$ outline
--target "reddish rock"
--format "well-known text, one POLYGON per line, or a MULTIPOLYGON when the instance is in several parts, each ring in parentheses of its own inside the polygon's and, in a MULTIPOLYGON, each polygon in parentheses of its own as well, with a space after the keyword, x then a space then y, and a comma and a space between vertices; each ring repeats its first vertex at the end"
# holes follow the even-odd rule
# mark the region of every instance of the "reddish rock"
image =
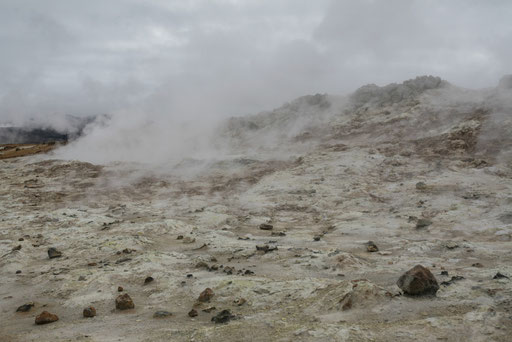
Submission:
POLYGON ((399 288, 403 290, 405 294, 412 295, 434 295, 438 291, 439 287, 438 283, 433 274, 426 268, 420 265, 417 265, 405 273, 398 279, 397 284, 399 288))
POLYGON ((207 288, 199 295, 198 300, 200 302, 208 302, 214 295, 214 293, 212 289, 211 288, 207 288))
POLYGON ((83 316, 87 318, 96 316, 96 309, 94 307, 90 306, 83 310, 83 316))
POLYGON ((35 317, 35 323, 39 325, 51 323, 59 320, 58 316, 54 314, 50 313, 46 311, 43 311, 42 313, 35 317))
POLYGON ((116 298, 116 309, 121 310, 133 309, 134 308, 134 304, 131 298, 128 294, 124 293, 126 294, 120 295, 116 298))

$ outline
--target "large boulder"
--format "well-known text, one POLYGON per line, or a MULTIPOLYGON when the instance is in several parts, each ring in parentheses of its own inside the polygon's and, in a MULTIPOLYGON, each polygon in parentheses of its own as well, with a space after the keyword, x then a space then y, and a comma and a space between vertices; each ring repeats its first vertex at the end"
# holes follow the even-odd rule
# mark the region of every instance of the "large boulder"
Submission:
POLYGON ((397 284, 400 289, 406 294, 411 295, 435 295, 439 288, 438 282, 430 270, 420 265, 417 265, 405 273, 398 279, 397 284))

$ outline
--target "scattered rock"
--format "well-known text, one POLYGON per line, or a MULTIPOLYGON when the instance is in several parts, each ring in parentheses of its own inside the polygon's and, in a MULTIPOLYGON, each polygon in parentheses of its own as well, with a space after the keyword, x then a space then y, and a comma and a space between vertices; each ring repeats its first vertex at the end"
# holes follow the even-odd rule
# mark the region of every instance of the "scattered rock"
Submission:
POLYGON ((93 306, 89 306, 83 310, 83 317, 87 318, 96 316, 96 310, 93 306))
POLYGON ((207 263, 203 261, 198 262, 195 266, 197 268, 204 268, 209 269, 209 267, 207 263))
POLYGON ((509 279, 509 277, 499 272, 497 272, 495 276, 494 275, 493 279, 509 279))
POLYGON ((273 225, 264 223, 262 223, 261 225, 260 223, 259 229, 264 230, 271 230, 273 229, 273 225))
POLYGON ((412 295, 434 295, 438 291, 439 287, 438 283, 433 274, 426 268, 420 265, 417 265, 405 273, 398 279, 397 284, 399 288, 403 290, 405 294, 412 295))
POLYGON ((238 298, 240 299, 234 301, 235 304, 239 306, 241 306, 245 304, 247 302, 246 299, 242 298, 238 298))
POLYGON ((189 311, 188 314, 189 317, 194 317, 198 316, 198 312, 194 309, 193 309, 189 311))
POLYGON ((421 190, 422 191, 427 189, 427 185, 423 182, 419 181, 421 182, 416 183, 415 187, 416 187, 417 190, 421 190))
POLYGON ((463 276, 452 276, 450 280, 449 281, 445 281, 441 282, 441 285, 448 286, 452 284, 457 281, 465 279, 463 276))
POLYGON ((118 290, 117 288, 118 292, 121 292, 125 289, 121 286, 118 286, 118 290))
POLYGON ((217 316, 212 317, 211 321, 216 323, 217 324, 226 323, 230 321, 231 319, 235 318, 235 316, 231 314, 232 313, 228 310, 223 310, 216 315, 217 316))
POLYGON ((153 314, 154 319, 155 318, 163 318, 168 317, 172 315, 173 314, 167 311, 158 311, 153 314))
POLYGON ((279 237, 286 236, 286 233, 281 231, 279 232, 273 232, 272 231, 271 236, 275 236, 273 237, 277 236, 279 237))
POLYGON ((416 224, 416 228, 419 229, 427 227, 431 225, 432 223, 432 221, 431 220, 422 218, 423 219, 418 219, 418 220, 416 224))
POLYGON ((134 308, 134 304, 131 298, 128 294, 124 293, 126 294, 120 295, 116 298, 116 309, 123 310, 132 309, 134 308))
POLYGON ((54 314, 50 313, 46 311, 43 311, 42 313, 35 317, 35 323, 39 325, 51 323, 59 320, 58 316, 54 314))
POLYGON ((379 250, 376 244, 372 241, 368 241, 367 246, 367 251, 370 252, 378 252, 379 250))
POLYGON ((183 238, 183 243, 186 244, 191 244, 195 242, 196 240, 197 239, 187 236, 183 238))
POLYGON ((150 283, 154 281, 154 278, 150 276, 149 276, 145 278, 144 283, 145 285, 150 283))
POLYGON ((55 248, 53 247, 52 247, 48 249, 48 255, 50 259, 60 257, 62 256, 62 253, 55 248))
POLYGON ((27 303, 18 307, 16 311, 17 312, 26 312, 30 311, 34 304, 33 302, 28 302, 30 303, 27 303))
POLYGON ((207 288, 199 295, 198 300, 200 302, 208 302, 214 295, 214 293, 212 289, 211 288, 207 288))
POLYGON ((278 250, 278 248, 277 246, 261 245, 260 246, 256 246, 256 250, 260 251, 264 251, 262 252, 266 253, 278 250))

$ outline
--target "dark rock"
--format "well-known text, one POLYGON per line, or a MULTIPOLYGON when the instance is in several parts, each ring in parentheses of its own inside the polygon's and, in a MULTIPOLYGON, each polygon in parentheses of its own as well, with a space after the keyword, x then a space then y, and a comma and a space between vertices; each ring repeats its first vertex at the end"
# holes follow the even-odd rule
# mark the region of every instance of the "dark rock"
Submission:
POLYGON ((417 265, 405 273, 398 279, 397 284, 399 288, 403 290, 405 294, 412 295, 434 295, 438 291, 439 287, 438 283, 433 274, 426 268, 420 265, 417 265))
POLYGON ((118 286, 118 290, 117 288, 118 292, 121 292, 125 289, 121 286, 118 286))
POLYGON ((193 309, 189 311, 188 314, 189 317, 194 317, 198 316, 198 312, 194 309, 193 309))
POLYGON ((427 185, 423 182, 417 182, 415 186, 417 190, 425 190, 427 189, 427 185))
POLYGON ((17 312, 27 312, 31 310, 31 309, 34 305, 34 303, 30 302, 28 303, 27 303, 18 307, 16 311, 17 312))
POLYGON ((80 277, 79 275, 78 281, 85 281, 86 279, 86 277, 82 275, 80 277))
POLYGON ((133 259, 130 258, 122 258, 118 260, 117 259, 116 264, 118 264, 130 261, 133 259))
POLYGON ((22 272, 21 270, 18 270, 14 273, 19 274, 23 273, 22 272))
POLYGON ((214 295, 214 293, 212 289, 211 288, 207 288, 199 295, 198 300, 200 302, 208 302, 214 295))
POLYGON ((418 219, 418 220, 416 224, 416 228, 419 229, 427 227, 431 225, 432 223, 432 221, 431 220, 422 218, 423 219, 418 219))
POLYGON ((123 310, 132 309, 134 308, 134 304, 131 298, 128 294, 124 293, 126 294, 120 295, 116 298, 116 309, 123 310))
POLYGON ((484 267, 483 264, 479 263, 475 263, 471 265, 473 266, 471 267, 483 268, 484 267))
POLYGON ((13 246, 12 251, 17 251, 21 250, 22 246, 20 245, 14 247, 13 246))
POLYGON ((250 270, 246 270, 244 273, 244 275, 250 275, 254 274, 254 272, 250 270))
POLYGON ((261 225, 260 223, 259 229, 264 230, 271 230, 273 229, 273 225, 264 223, 262 223, 261 225))
POLYGON ((22 237, 17 240, 19 241, 24 241, 24 238, 22 237))
POLYGON ((83 317, 85 317, 87 318, 96 316, 96 309, 94 307, 90 306, 83 310, 83 317))
POLYGON ((446 272, 445 270, 441 272, 441 275, 446 276, 450 275, 449 274, 447 270, 446 272))
POLYGON ((379 250, 376 244, 372 241, 368 241, 367 246, 367 251, 370 252, 377 252, 379 250))
POLYGON ((494 275, 493 279, 509 279, 509 277, 499 272, 497 272, 495 276, 494 275))
POLYGON ((167 311, 158 311, 153 314, 154 319, 155 318, 163 318, 168 317, 172 315, 173 314, 167 311))
POLYGON ((52 247, 48 249, 48 255, 50 259, 60 257, 62 256, 62 253, 55 248, 53 247, 52 247))
POLYGON ((279 237, 286 236, 286 233, 281 231, 282 232, 273 232, 272 231, 271 236, 277 236, 279 237))
POLYGON ((193 276, 193 274, 187 274, 186 277, 188 278, 192 278, 193 276))
POLYGON ((149 276, 145 278, 144 283, 144 284, 148 284, 154 281, 154 278, 150 276, 149 276))
POLYGON ((203 261, 198 262, 195 266, 197 268, 204 268, 208 269, 209 267, 207 263, 203 261))
POLYGON ((278 250, 278 248, 277 246, 261 245, 260 246, 256 246, 256 250, 261 251, 263 251, 265 253, 271 252, 277 250, 278 250))
POLYGON ((226 323, 230 321, 231 319, 235 318, 235 316, 231 314, 232 313, 228 310, 223 310, 216 315, 217 316, 212 317, 211 321, 216 323, 217 324, 226 323))
POLYGON ((317 235, 313 237, 313 240, 316 241, 320 241, 320 240, 322 236, 321 235, 317 235))
POLYGON ((465 279, 464 277, 460 276, 452 276, 450 280, 449 281, 445 281, 441 282, 441 285, 446 286, 448 286, 452 284, 457 281, 465 279))
POLYGON ((183 235, 178 235, 177 240, 182 240, 184 238, 183 235))
POLYGON ((50 313, 46 311, 43 311, 42 313, 35 317, 35 323, 39 325, 51 323, 57 321, 59 319, 57 315, 50 313))

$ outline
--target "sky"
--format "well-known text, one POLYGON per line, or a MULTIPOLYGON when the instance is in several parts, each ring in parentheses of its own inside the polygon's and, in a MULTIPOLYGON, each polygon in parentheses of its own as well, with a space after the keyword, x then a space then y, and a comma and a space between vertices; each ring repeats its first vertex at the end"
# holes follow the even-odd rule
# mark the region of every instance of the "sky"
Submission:
POLYGON ((143 117, 151 121, 184 119, 199 120, 251 113, 274 108, 301 95, 320 93, 344 94, 370 82, 382 85, 428 74, 442 77, 452 83, 471 88, 494 87, 502 75, 512 72, 512 1, 506 0, 247 0, 0 0, 0 121, 21 124, 30 119, 51 122, 66 114, 79 116, 116 113, 128 117, 143 117))

